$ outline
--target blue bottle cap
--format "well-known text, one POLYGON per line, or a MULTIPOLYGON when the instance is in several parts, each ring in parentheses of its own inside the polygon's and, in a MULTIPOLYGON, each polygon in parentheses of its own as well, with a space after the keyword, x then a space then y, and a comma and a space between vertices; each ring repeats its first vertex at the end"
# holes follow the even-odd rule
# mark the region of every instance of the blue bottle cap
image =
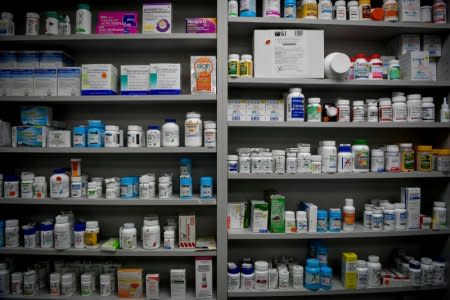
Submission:
POLYGON ((312 267, 319 267, 319 260, 314 258, 309 258, 311 259, 307 259, 307 266, 312 267))
POLYGON ((351 145, 344 144, 340 144, 342 145, 339 145, 338 152, 352 152, 351 147, 351 145))
POLYGON ((19 176, 11 175, 6 175, 4 179, 4 181, 9 181, 13 182, 15 181, 19 181, 19 176))
POLYGON ((53 170, 53 174, 65 174, 66 172, 67 171, 63 168, 58 168, 53 170))
POLYGON ((85 231, 86 227, 86 224, 84 223, 78 222, 80 223, 75 223, 74 227, 74 231, 85 231))
POLYGON ((158 125, 148 125, 148 129, 153 130, 160 130, 160 126, 158 125))
POLYGON ((165 123, 176 123, 176 119, 168 118, 166 120, 165 118, 165 123))
POLYGON ((105 127, 104 123, 100 120, 88 120, 88 127, 100 127, 104 128, 105 127))
POLYGON ((49 231, 53 230, 54 227, 52 223, 50 222, 43 222, 42 224, 41 222, 40 229, 42 231, 49 231))

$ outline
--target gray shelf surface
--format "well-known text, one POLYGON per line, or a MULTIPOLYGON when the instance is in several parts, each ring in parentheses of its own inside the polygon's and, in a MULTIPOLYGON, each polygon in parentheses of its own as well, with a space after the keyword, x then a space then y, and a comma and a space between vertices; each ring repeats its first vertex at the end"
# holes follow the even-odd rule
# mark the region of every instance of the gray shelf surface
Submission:
POLYGON ((403 33, 423 33, 444 34, 450 32, 450 24, 441 24, 410 22, 388 22, 366 21, 356 21, 318 20, 298 19, 294 18, 248 17, 233 17, 228 19, 230 36, 241 35, 252 36, 253 29, 323 29, 325 32, 325 38, 342 39, 384 40, 392 38, 403 33))
POLYGON ((68 148, 60 148, 38 147, 0 147, 0 153, 28 153, 51 154, 63 153, 72 154, 152 154, 150 153, 160 154, 192 153, 216 153, 216 148, 196 147, 167 147, 149 148, 145 147, 137 148, 122 147, 116 148, 74 148, 76 147, 68 148))
POLYGON ((288 122, 266 121, 228 121, 228 127, 248 127, 291 128, 363 128, 415 128, 450 129, 450 123, 426 122, 405 122, 373 123, 363 122, 359 123, 329 122, 288 122))
POLYGON ((161 199, 155 198, 147 200, 135 199, 125 200, 127 199, 99 199, 77 198, 54 199, 50 198, 38 199, 32 199, 16 198, 14 199, 0 198, 0 205, 71 205, 75 206, 79 205, 86 206, 214 206, 217 202, 215 198, 211 200, 201 200, 198 195, 193 195, 193 199, 189 200, 182 200, 176 195, 168 199, 161 199))
POLYGON ((324 88, 338 90, 342 89, 381 90, 396 88, 411 89, 439 89, 450 90, 450 81, 419 81, 397 80, 353 80, 339 81, 328 79, 316 79, 294 78, 229 78, 228 83, 230 87, 247 88, 287 88, 295 85, 299 85, 303 88, 324 88))
POLYGON ((450 235, 450 229, 440 230, 407 230, 385 231, 373 231, 360 224, 356 224, 355 231, 351 232, 316 232, 294 233, 254 233, 249 230, 251 229, 235 229, 229 230, 228 237, 229 240, 284 240, 307 239, 340 239, 363 238, 401 237, 414 236, 432 236, 441 235, 446 236, 450 235))
POLYGON ((320 296, 345 295, 368 294, 396 293, 403 292, 403 293, 410 292, 428 291, 435 290, 443 290, 447 288, 447 285, 431 286, 427 286, 419 288, 409 287, 384 287, 360 289, 345 289, 339 280, 333 279, 332 290, 325 290, 311 291, 304 288, 296 289, 292 288, 284 289, 260 290, 245 290, 241 289, 235 290, 228 290, 228 298, 245 297, 274 297, 297 296, 320 296))
POLYGON ((231 180, 243 180, 258 179, 268 180, 277 179, 281 180, 285 179, 306 180, 325 180, 329 179, 334 180, 353 180, 376 179, 412 179, 417 178, 421 179, 432 178, 450 178, 450 174, 436 171, 431 172, 421 172, 399 173, 391 173, 387 172, 379 173, 354 173, 312 174, 238 174, 228 174, 228 178, 231 180))
POLYGON ((120 52, 124 51, 129 52, 137 51, 141 52, 155 50, 173 51, 175 49, 182 49, 188 51, 196 50, 200 51, 216 49, 217 37, 215 33, 200 34, 184 33, 173 33, 169 34, 104 34, 77 35, 59 36, 44 35, 32 36, 19 35, 0 38, 0 48, 7 50, 14 50, 16 46, 25 47, 54 47, 69 48, 73 51, 99 51, 120 52))
POLYGON ((113 104, 150 103, 160 104, 165 103, 189 103, 193 102, 198 103, 208 102, 215 103, 217 98, 216 94, 203 94, 160 95, 132 95, 92 96, 21 96, 17 97, 11 96, 0 96, 0 102, 17 103, 78 103, 82 104, 101 103, 113 104))

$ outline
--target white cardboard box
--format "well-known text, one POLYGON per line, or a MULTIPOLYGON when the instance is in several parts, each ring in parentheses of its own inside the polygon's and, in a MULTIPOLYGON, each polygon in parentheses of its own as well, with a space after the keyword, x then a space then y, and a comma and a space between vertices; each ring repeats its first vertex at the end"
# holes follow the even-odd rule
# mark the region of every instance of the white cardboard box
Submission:
POLYGON ((246 113, 247 113, 246 120, 249 121, 266 121, 265 116, 266 118, 266 110, 265 112, 266 106, 266 101, 264 100, 246 100, 247 104, 246 113))
POLYGON ((34 69, 26 68, 15 68, 11 70, 12 87, 11 92, 11 96, 34 96, 34 69))
POLYGON ((82 67, 81 95, 116 95, 118 88, 118 70, 114 65, 110 64, 83 64, 82 67))
POLYGON ((191 213, 189 214, 180 214, 178 218, 179 232, 179 248, 191 248, 191 249, 196 247, 196 218, 195 214, 191 213))
POLYGON ((185 299, 186 295, 186 270, 184 269, 171 269, 170 272, 170 278, 171 298, 174 299, 185 299))
POLYGON ((407 229, 420 229, 420 218, 421 196, 421 189, 418 187, 401 187, 401 202, 405 204, 407 212, 407 229))
POLYGON ((64 67, 62 68, 58 68, 58 96, 80 96, 81 90, 81 67, 64 67))
POLYGON ((142 33, 172 33, 172 3, 161 1, 161 3, 143 3, 142 20, 142 33))
POLYGON ((266 105, 265 106, 265 120, 268 121, 285 121, 285 101, 283 100, 265 100, 266 105))
POLYGON ((441 39, 439 35, 435 35, 425 34, 423 36, 422 50, 424 51, 428 51, 431 58, 432 57, 440 57, 441 55, 442 50, 441 43, 441 39))
POLYGON ((121 65, 120 77, 121 87, 120 87, 122 95, 143 95, 150 94, 150 65, 121 65))
POLYGON ((49 130, 47 141, 48 147, 53 148, 67 148, 71 147, 71 131, 69 130, 51 130, 50 132, 49 130))
POLYGON ((394 38, 393 43, 393 44, 395 51, 396 56, 399 57, 404 54, 410 51, 420 51, 421 49, 421 42, 420 35, 418 34, 402 34, 397 37, 394 38))
POLYGON ((212 261, 212 257, 196 257, 195 262, 195 281, 196 299, 212 299, 212 286, 213 288, 212 272, 213 266, 212 261))
POLYGON ((413 52, 408 52, 400 57, 399 61, 400 65, 401 75, 402 79, 407 80, 431 80, 430 60, 429 56, 428 51, 411 51, 413 52))
POLYGON ((247 104, 246 100, 229 100, 228 107, 228 121, 248 121, 247 118, 247 104))
POLYGON ((398 1, 399 13, 399 21, 404 22, 420 22, 420 0, 400 0, 398 1))
POLYGON ((57 94, 58 81, 57 78, 57 68, 36 68, 34 71, 34 96, 56 96, 57 94))
POLYGON ((150 90, 150 94, 181 94, 181 65, 179 64, 157 63, 159 64, 151 64, 150 69, 150 83, 151 85, 150 90))
POLYGON ((240 202, 238 203, 228 203, 227 222, 227 229, 243 229, 244 227, 244 221, 247 204, 246 202, 240 202))
POLYGON ((254 76, 261 78, 324 78, 324 30, 254 30, 254 76))

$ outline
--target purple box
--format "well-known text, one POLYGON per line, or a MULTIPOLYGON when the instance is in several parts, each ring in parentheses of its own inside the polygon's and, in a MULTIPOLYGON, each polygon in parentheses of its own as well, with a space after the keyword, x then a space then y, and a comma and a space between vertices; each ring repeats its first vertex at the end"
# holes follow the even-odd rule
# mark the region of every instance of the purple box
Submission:
POLYGON ((186 33, 216 33, 216 27, 217 23, 216 18, 186 18, 186 33))
POLYGON ((103 11, 98 13, 98 23, 96 29, 96 34, 124 34, 131 33, 133 34, 138 33, 138 12, 134 11, 103 11))

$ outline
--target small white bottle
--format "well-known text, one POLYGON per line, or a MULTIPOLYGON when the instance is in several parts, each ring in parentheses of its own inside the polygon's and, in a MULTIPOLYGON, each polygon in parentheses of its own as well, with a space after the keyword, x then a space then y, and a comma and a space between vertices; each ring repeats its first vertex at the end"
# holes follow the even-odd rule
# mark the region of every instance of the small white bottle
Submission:
POLYGON ((303 122, 304 120, 304 96, 302 93, 302 89, 300 88, 290 88, 289 93, 287 96, 286 103, 286 121, 299 121, 303 122))
POLYGON ((71 242, 70 225, 68 215, 58 215, 55 219, 54 233, 55 239, 55 249, 60 250, 66 249, 70 248, 71 242))
POLYGON ((134 223, 125 223, 123 227, 121 227, 119 232, 120 242, 120 248, 126 250, 136 249, 137 247, 137 232, 134 223))
POLYGON ((391 204, 386 204, 385 208, 383 212, 383 216, 384 222, 383 226, 385 231, 391 231, 395 230, 395 226, 396 222, 395 217, 396 219, 395 209, 395 205, 391 204))
POLYGON ((378 110, 377 103, 368 103, 367 120, 369 122, 374 122, 374 123, 378 122, 378 110))
POLYGON ((353 203, 353 199, 345 199, 345 205, 343 208, 343 231, 354 231, 355 229, 355 208, 353 203))
POLYGON ((440 230, 447 229, 447 211, 446 204, 445 202, 435 201, 434 204, 432 218, 432 229, 435 230, 440 230))
POLYGON ((404 203, 396 203, 395 206, 395 230, 406 230, 407 220, 407 214, 406 210, 405 205, 404 203))
POLYGON ((209 148, 213 148, 216 147, 217 132, 216 127, 216 122, 212 121, 205 121, 204 124, 204 146, 209 148))
POLYGON ((372 216, 371 229, 373 231, 379 231, 383 230, 383 225, 384 221, 383 217, 382 210, 376 209, 373 212, 372 216))
POLYGON ((329 0, 319 0, 318 9, 318 19, 327 20, 332 20, 333 16, 333 5, 331 1, 329 0))
POLYGON ((177 147, 180 145, 179 140, 179 127, 176 123, 176 119, 166 119, 164 124, 162 128, 162 146, 165 147, 177 147))
POLYGON ((78 34, 91 34, 91 29, 92 15, 90 11, 90 6, 87 4, 79 4, 76 13, 76 25, 75 32, 78 34))
POLYGON ((305 211, 297 211, 296 214, 296 224, 297 232, 299 233, 303 232, 307 232, 307 215, 305 211))
POLYGON ((367 262, 363 260, 358 260, 357 263, 357 270, 356 268, 357 276, 357 288, 360 289, 364 289, 368 287, 368 271, 367 262))
POLYGON ((411 94, 407 96, 407 102, 408 114, 407 121, 410 122, 421 122, 422 120, 422 104, 421 95, 419 94, 411 94))
POLYGON ((70 189, 69 178, 64 169, 55 169, 53 174, 50 178, 50 197, 53 198, 67 198, 69 197, 70 189))
POLYGON ((228 5, 228 17, 238 17, 238 1, 236 0, 229 0, 228 5))
POLYGON ((20 239, 19 234, 19 223, 18 219, 9 219, 5 221, 5 227, 4 231, 5 247, 8 248, 19 247, 19 243, 20 239))
POLYGON ((422 100, 422 118, 424 122, 435 122, 435 106, 433 102, 433 97, 423 97, 422 100))
POLYGON ((21 190, 20 192, 21 198, 26 198, 31 199, 33 196, 33 187, 34 177, 35 177, 34 173, 28 172, 22 172, 21 177, 21 182, 20 187, 21 185, 21 190))
POLYGON ((190 112, 186 114, 185 127, 185 146, 188 147, 201 147, 202 145, 203 123, 201 119, 201 115, 198 113, 194 112, 190 112))
POLYGON ((268 289, 269 277, 269 264, 265 261, 255 261, 255 289, 258 290, 264 290, 268 289))
POLYGON ((325 173, 336 173, 337 169, 337 155, 336 142, 334 141, 323 141, 320 153, 322 160, 322 172, 325 173))
POLYGON ((421 287, 422 285, 422 273, 421 266, 420 262, 419 262, 415 260, 411 260, 410 262, 409 260, 409 277, 411 282, 411 286, 414 287, 421 287))
POLYGON ((297 231, 296 225, 295 212, 293 211, 285 211, 285 232, 288 233, 296 233, 297 231))
POLYGON ((379 257, 374 255, 369 255, 368 260, 368 287, 380 287, 381 285, 381 264, 379 261, 379 257))
POLYGON ((339 0, 335 2, 334 11, 334 16, 335 20, 342 21, 347 19, 347 15, 346 4, 344 0, 339 0))
POLYGON ((160 248, 160 228, 159 224, 158 219, 154 219, 150 220, 144 220, 144 225, 142 228, 142 234, 143 248, 146 249, 156 249, 160 248))
POLYGON ((450 122, 450 113, 449 106, 447 102, 447 98, 445 97, 444 96, 443 102, 441 106, 440 113, 440 121, 441 123, 445 123, 450 122))
POLYGON ((155 148, 156 147, 161 147, 161 136, 160 127, 156 125, 149 125, 146 134, 146 142, 147 147, 155 148))

